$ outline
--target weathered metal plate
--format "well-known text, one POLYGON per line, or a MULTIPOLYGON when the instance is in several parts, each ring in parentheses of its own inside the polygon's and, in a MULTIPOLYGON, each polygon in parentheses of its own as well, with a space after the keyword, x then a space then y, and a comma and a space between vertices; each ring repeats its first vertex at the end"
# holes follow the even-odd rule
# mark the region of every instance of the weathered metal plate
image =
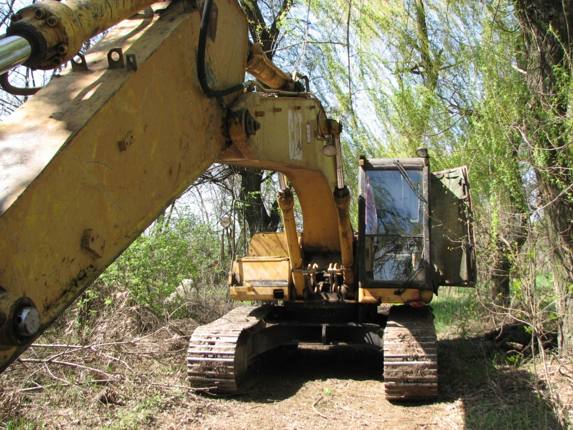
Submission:
POLYGON ((474 286, 476 277, 474 241, 471 220, 471 204, 467 168, 465 166, 437 172, 431 174, 430 194, 431 252, 431 260, 434 270, 434 282, 439 285, 448 286, 474 286))
POLYGON ((264 257, 266 256, 254 257, 251 256, 238 259, 236 263, 238 268, 238 273, 240 278, 241 284, 247 286, 252 284, 254 286, 261 286, 261 281, 268 281, 270 287, 274 281, 277 286, 282 286, 284 282, 288 286, 290 279, 290 262, 288 257, 264 257))
POLYGON ((290 97, 270 97, 266 94, 254 92, 245 94, 234 104, 234 109, 244 108, 254 113, 255 119, 261 126, 259 131, 248 139, 247 145, 239 151, 229 151, 223 154, 220 162, 248 167, 279 171, 287 175, 289 181, 293 186, 299 201, 303 218, 304 234, 303 247, 304 253, 323 252, 339 252, 340 248, 338 231, 339 227, 336 204, 332 193, 336 185, 336 167, 334 158, 325 156, 322 152, 322 147, 326 142, 320 119, 324 116, 323 108, 316 98, 290 97))
POLYGON ((284 257, 288 257, 288 249, 286 237, 284 232, 267 232, 263 233, 258 233, 253 236, 250 241, 248 255, 251 256, 265 256, 284 257))

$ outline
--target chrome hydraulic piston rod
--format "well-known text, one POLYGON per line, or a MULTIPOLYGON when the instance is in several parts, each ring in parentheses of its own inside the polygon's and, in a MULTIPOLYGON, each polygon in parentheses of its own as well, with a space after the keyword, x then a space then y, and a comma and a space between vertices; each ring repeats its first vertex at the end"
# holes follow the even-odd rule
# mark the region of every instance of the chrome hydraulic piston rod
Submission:
POLYGON ((9 36, 0 39, 0 74, 4 74, 13 68, 27 61, 32 52, 31 44, 24 38, 17 36, 9 36))

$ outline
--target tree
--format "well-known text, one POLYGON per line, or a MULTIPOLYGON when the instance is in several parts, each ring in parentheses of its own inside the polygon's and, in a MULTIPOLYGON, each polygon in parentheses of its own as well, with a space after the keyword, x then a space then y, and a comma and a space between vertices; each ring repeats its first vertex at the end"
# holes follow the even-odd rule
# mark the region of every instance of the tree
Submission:
MULTIPOLYGON (((434 169, 461 164, 469 165, 476 223, 480 230, 479 256, 484 280, 491 286, 492 296, 501 304, 508 304, 511 279, 516 256, 525 242, 529 211, 523 179, 523 167, 518 155, 521 147, 521 136, 516 127, 523 119, 521 103, 524 99, 524 87, 519 71, 512 67, 515 58, 516 22, 511 10, 503 7, 484 8, 482 4, 473 1, 441 2, 433 0, 391 0, 384 2, 354 1, 350 35, 345 42, 353 47, 349 56, 337 43, 344 38, 344 14, 329 14, 333 8, 318 0, 314 12, 325 21, 320 27, 339 27, 338 31, 323 30, 335 43, 321 47, 322 55, 333 59, 325 62, 331 88, 328 99, 337 98, 344 116, 352 111, 345 88, 338 88, 337 83, 351 79, 355 98, 360 97, 361 105, 357 110, 358 124, 348 121, 351 131, 347 136, 346 145, 375 156, 412 156, 416 148, 423 146, 429 147, 434 169), (337 65, 352 61, 355 72, 349 76, 347 68, 337 65)), ((348 0, 338 0, 336 10, 348 10, 348 0)))
POLYGON ((552 248, 554 285, 558 298, 558 307, 560 318, 560 346, 563 353, 573 352, 573 153, 571 138, 571 67, 573 16, 573 0, 515 0, 514 4, 523 37, 523 49, 519 51, 526 84, 530 92, 528 107, 530 112, 521 132, 529 147, 529 158, 535 170, 539 191, 540 209, 546 222, 552 248))

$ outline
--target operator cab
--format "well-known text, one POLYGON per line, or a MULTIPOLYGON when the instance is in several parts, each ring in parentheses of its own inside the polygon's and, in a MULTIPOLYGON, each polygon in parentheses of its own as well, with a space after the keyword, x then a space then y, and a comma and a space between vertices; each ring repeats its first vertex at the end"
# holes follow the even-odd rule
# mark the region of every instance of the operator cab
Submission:
POLYGON ((470 221, 471 211, 466 167, 462 167, 441 172, 431 173, 428 156, 414 158, 392 159, 360 159, 359 233, 359 288, 370 289, 391 288, 400 291, 407 288, 436 291, 439 285, 472 286, 475 280, 473 241, 470 221))
POLYGON ((361 189, 365 197, 364 231, 365 253, 365 272, 369 280, 381 283, 400 283, 425 284, 428 258, 428 250, 424 240, 428 239, 426 230, 427 222, 427 193, 425 193, 427 171, 422 159, 413 161, 395 160, 378 160, 376 166, 379 168, 361 169, 361 189))

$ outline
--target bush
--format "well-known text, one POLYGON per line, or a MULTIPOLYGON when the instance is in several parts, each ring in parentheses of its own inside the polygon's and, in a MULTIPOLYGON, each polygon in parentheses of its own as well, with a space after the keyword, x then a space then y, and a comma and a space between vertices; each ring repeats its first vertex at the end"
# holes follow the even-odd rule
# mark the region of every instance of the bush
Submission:
POLYGON ((174 312, 181 304, 181 300, 170 301, 166 304, 166 299, 171 296, 184 279, 192 279, 196 288, 206 288, 210 285, 223 283, 228 268, 226 261, 220 261, 220 242, 217 234, 211 226, 201 222, 192 216, 185 216, 166 223, 161 220, 157 222, 136 240, 100 277, 100 281, 107 285, 121 286, 126 289, 137 304, 147 306, 158 315, 174 312))

